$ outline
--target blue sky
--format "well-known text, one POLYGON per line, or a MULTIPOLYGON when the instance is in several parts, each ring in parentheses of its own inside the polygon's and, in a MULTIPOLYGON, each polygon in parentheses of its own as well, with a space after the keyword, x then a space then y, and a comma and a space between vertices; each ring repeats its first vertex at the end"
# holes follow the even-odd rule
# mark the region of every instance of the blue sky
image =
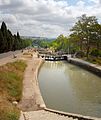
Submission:
POLYGON ((77 0, 66 0, 69 4, 70 5, 74 5, 79 1, 77 0))
POLYGON ((9 29, 11 29, 12 32, 15 33, 18 31, 19 31, 21 35, 35 36, 52 37, 56 37, 61 34, 68 35, 70 34, 70 30, 73 26, 77 20, 77 18, 81 16, 83 14, 87 14, 87 16, 96 16, 100 23, 101 21, 101 0, 0 0, 0 23, 1 25, 2 21, 5 21, 9 29))
MULTIPOLYGON (((74 6, 75 6, 79 0, 56 0, 59 1, 65 1, 69 4, 67 5, 74 6)), ((88 6, 90 5, 93 5, 95 3, 91 0, 80 0, 86 3, 84 4, 88 6)))

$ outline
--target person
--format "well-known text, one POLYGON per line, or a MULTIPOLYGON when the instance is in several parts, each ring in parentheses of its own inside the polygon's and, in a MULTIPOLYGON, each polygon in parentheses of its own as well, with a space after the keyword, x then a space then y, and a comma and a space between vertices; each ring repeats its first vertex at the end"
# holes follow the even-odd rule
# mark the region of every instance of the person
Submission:
POLYGON ((21 51, 23 54, 23 49, 21 51))
POLYGON ((13 53, 13 58, 16 58, 17 56, 16 57, 13 53))
POLYGON ((38 53, 37 55, 38 59, 40 56, 38 53))

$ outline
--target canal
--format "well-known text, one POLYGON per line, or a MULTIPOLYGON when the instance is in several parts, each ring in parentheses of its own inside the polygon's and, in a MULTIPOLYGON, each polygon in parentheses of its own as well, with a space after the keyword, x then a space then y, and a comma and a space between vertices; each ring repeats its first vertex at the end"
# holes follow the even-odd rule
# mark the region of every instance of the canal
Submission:
POLYGON ((101 78, 79 67, 68 63, 65 61, 58 61, 54 62, 50 61, 46 61, 41 68, 38 77, 40 90, 46 105, 49 108, 61 111, 74 113, 79 114, 96 117, 101 117, 101 78))

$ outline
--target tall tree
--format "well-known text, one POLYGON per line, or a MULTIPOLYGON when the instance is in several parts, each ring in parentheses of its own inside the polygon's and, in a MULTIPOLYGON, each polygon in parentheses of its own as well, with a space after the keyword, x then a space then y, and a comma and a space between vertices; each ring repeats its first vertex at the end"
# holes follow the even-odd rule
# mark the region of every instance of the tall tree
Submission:
POLYGON ((7 30, 7 43, 6 48, 7 46, 7 51, 8 51, 12 50, 13 44, 13 36, 10 30, 7 30))
POLYGON ((89 16, 91 17, 84 15, 86 14, 82 15, 83 16, 79 17, 78 23, 77 21, 76 23, 72 29, 70 30, 74 32, 72 33, 76 33, 74 34, 79 38, 79 42, 81 47, 81 50, 83 50, 83 45, 86 49, 85 52, 86 50, 86 55, 88 59, 89 54, 92 41, 94 32, 94 27, 92 27, 98 24, 97 20, 95 16, 89 16))
POLYGON ((4 41, 3 46, 4 50, 2 51, 6 52, 7 50, 7 27, 5 23, 6 22, 2 22, 1 29, 3 36, 4 41))
POLYGON ((3 23, 2 21, 1 30, 4 36, 7 35, 7 27, 4 21, 3 23))
POLYGON ((21 39, 18 31, 17 33, 17 39, 20 40, 21 39))
POLYGON ((4 51, 5 47, 5 43, 3 35, 1 29, 0 30, 0 53, 2 53, 4 51))

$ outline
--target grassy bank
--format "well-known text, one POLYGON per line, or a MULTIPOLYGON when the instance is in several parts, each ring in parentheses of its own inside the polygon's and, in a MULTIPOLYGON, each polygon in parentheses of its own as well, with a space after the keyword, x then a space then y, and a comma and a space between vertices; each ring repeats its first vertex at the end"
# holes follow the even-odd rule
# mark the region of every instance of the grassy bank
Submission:
POLYGON ((101 57, 92 57, 88 59, 88 62, 92 62, 90 63, 101 65, 101 57))
POLYGON ((101 57, 94 57, 90 56, 88 59, 85 57, 79 59, 81 59, 88 62, 99 65, 101 66, 101 57))
POLYGON ((22 92, 22 86, 23 74, 26 67, 26 63, 23 61, 17 61, 13 63, 9 63, 3 66, 0 66, 0 120, 18 120, 20 112, 19 109, 12 103, 15 101, 19 102, 21 98, 22 92))

